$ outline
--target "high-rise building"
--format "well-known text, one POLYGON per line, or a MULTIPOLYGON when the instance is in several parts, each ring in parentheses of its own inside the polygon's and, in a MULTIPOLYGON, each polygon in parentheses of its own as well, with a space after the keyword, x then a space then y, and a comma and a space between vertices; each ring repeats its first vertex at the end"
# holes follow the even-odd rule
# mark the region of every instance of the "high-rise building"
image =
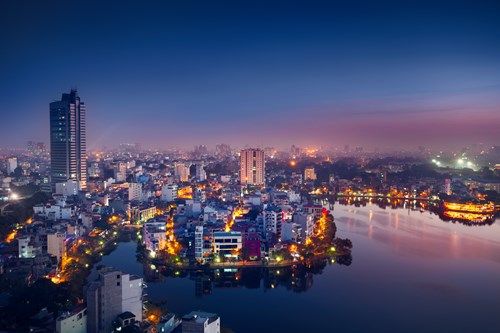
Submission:
POLYGON ((240 156, 240 178, 241 184, 258 185, 264 185, 265 181, 265 170, 264 151, 257 149, 246 149, 241 151, 240 156))
POLYGON ((142 183, 130 183, 129 186, 128 196, 128 200, 133 201, 141 201, 142 199, 142 183))
POLYGON ((176 162, 174 166, 174 173, 180 182, 185 182, 189 181, 190 173, 190 166, 188 166, 184 163, 180 162, 176 162))
POLYGON ((76 90, 71 90, 70 94, 64 93, 61 100, 50 103, 50 133, 51 155, 51 183, 53 191, 56 183, 65 182, 70 179, 80 182, 81 189, 86 189, 86 124, 85 120, 86 116, 86 111, 85 104, 81 102, 76 90))

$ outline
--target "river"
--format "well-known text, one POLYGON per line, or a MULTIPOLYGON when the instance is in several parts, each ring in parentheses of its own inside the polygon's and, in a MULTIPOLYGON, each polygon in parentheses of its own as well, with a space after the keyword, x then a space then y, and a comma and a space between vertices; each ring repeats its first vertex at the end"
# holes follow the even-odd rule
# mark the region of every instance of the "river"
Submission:
MULTIPOLYGON (((314 271, 265 269, 233 272, 208 272, 195 277, 182 273, 177 277, 167 277, 160 281, 148 283, 148 295, 154 301, 165 301, 169 310, 181 315, 197 309, 218 313, 224 326, 228 326, 238 333, 257 332, 427 332, 500 332, 500 225, 468 226, 457 223, 445 222, 429 212, 411 211, 404 209, 384 209, 372 204, 361 207, 335 205, 333 213, 338 230, 337 236, 351 239, 353 245, 351 266, 327 263, 314 271)), ((144 275, 143 265, 135 260, 136 243, 120 243, 116 250, 103 258, 100 264, 113 266, 131 274, 144 275)))

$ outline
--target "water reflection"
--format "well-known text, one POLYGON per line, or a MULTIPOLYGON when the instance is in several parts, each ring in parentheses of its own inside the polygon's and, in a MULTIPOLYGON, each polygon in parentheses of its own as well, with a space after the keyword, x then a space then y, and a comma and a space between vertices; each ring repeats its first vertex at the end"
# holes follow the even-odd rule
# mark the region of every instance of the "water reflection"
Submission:
MULTIPOLYGON (((388 209, 401 211, 402 208, 407 211, 408 215, 413 211, 419 211, 422 213, 428 212, 439 217, 443 222, 459 223, 468 226, 489 226, 495 223, 495 214, 488 214, 461 212, 446 210, 444 207, 432 202, 412 199, 398 199, 380 198, 344 197, 337 199, 338 204, 345 206, 361 207, 365 207, 370 205, 374 205, 384 210, 388 209)), ((400 225, 396 214, 395 221, 396 226, 400 225)), ((371 212, 368 218, 370 222, 374 216, 371 212)))
POLYGON ((304 265, 295 265, 284 267, 233 268, 188 270, 180 270, 168 267, 158 268, 148 264, 144 264, 144 276, 148 282, 164 281, 169 279, 188 278, 193 281, 194 289, 197 298, 211 294, 218 289, 242 288, 253 289, 262 289, 266 291, 277 288, 283 288, 289 291, 298 293, 305 292, 313 286, 314 275, 322 274, 325 268, 334 264, 349 266, 352 262, 352 256, 350 255, 340 256, 335 259, 330 259, 312 260, 304 265))
POLYGON ((336 203, 333 212, 339 237, 352 239, 354 260, 349 267, 337 265, 350 263, 351 258, 337 258, 335 265, 324 261, 310 267, 300 267, 285 269, 250 269, 231 271, 203 271, 164 271, 135 261, 136 243, 122 243, 110 256, 104 256, 101 264, 116 267, 132 274, 146 275, 149 282, 147 291, 152 302, 166 302, 170 311, 182 314, 198 308, 221 314, 224 323, 238 333, 268 332, 317 332, 330 331, 334 320, 335 329, 348 333, 374 331, 416 333, 425 332, 467 332, 496 333, 500 324, 497 312, 500 307, 500 285, 497 280, 500 275, 500 224, 495 223, 487 227, 472 227, 458 223, 443 222, 438 215, 432 212, 408 209, 382 209, 375 203, 360 207, 341 205, 336 203), (393 224, 397 214, 398 228, 393 224))

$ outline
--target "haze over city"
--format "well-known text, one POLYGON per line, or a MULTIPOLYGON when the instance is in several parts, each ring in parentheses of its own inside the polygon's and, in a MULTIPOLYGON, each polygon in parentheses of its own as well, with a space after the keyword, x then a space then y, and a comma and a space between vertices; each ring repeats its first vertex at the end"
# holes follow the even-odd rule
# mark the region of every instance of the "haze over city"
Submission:
POLYGON ((202 143, 212 147, 223 141, 235 145, 288 147, 292 144, 341 147, 345 144, 384 148, 415 148, 420 145, 438 148, 455 148, 474 143, 496 144, 500 141, 500 46, 499 4, 492 2, 458 1, 380 2, 228 2, 157 1, 146 4, 130 1, 73 1, 51 6, 39 1, 5 1, 0 4, 0 111, 4 125, 0 134, 2 146, 25 147, 27 140, 48 141, 48 103, 60 98, 61 92, 75 86, 87 105, 88 145, 90 150, 116 146, 123 142, 140 142, 145 147, 157 148, 173 146, 188 147, 202 143))
POLYGON ((500 2, 485 0, 328 0, 252 0, 74 0, 70 1, 0 0, 0 333, 268 333, 340 332, 429 333, 498 333, 500 325, 500 110, 500 2))

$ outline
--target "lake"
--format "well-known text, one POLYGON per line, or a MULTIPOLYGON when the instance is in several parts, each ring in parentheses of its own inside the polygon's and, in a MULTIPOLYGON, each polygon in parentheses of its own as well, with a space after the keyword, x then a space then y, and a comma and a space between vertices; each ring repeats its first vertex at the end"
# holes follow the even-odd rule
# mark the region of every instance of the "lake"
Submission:
MULTIPOLYGON (((296 269, 268 269, 237 271, 212 271, 195 275, 179 272, 179 277, 166 277, 162 281, 148 282, 147 292, 153 301, 165 301, 169 310, 182 315, 194 310, 214 312, 221 316, 221 323, 238 333, 257 332, 386 332, 500 332, 500 228, 498 221, 491 225, 471 226, 443 221, 431 213, 401 209, 383 209, 373 204, 358 207, 335 204, 333 213, 337 227, 337 237, 352 239, 352 265, 323 264, 308 270, 300 267, 296 269)), ((136 243, 120 243, 117 249, 98 263, 116 267, 128 273, 142 276, 150 271, 135 260, 136 243)))

